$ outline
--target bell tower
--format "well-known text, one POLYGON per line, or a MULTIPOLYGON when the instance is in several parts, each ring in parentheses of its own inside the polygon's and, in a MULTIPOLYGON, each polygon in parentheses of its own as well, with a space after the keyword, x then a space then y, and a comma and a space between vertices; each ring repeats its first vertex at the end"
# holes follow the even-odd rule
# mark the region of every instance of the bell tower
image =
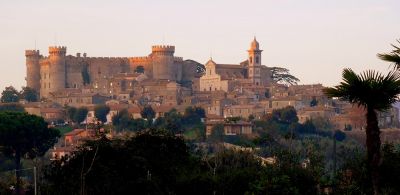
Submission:
POLYGON ((253 84, 258 85, 262 84, 261 83, 261 54, 263 50, 260 50, 259 48, 259 44, 256 39, 256 37, 254 37, 254 39, 251 43, 250 48, 248 51, 248 78, 252 80, 253 84))

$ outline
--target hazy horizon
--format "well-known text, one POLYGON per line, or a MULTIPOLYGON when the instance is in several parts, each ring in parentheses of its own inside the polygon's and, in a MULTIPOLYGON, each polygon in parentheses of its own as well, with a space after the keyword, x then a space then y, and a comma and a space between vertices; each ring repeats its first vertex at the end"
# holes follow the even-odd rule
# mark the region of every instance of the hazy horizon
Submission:
POLYGON ((177 47, 174 55, 204 63, 211 57, 218 63, 238 64, 246 58, 250 42, 255 35, 263 50, 262 63, 268 66, 279 66, 287 68, 301 80, 300 84, 322 83, 329 86, 337 84, 341 81, 341 71, 346 67, 359 71, 371 69, 387 72, 389 64, 376 58, 377 53, 388 52, 392 49, 390 45, 400 38, 399 12, 400 2, 393 0, 376 1, 364 0, 321 2, 316 0, 302 1, 287 0, 279 1, 198 1, 194 2, 174 0, 168 1, 115 1, 111 2, 90 0, 83 2, 76 0, 59 2, 47 1, 0 1, 0 29, 1 76, 0 91, 6 86, 12 85, 19 89, 26 84, 25 79, 26 72, 24 50, 29 49, 39 49, 42 55, 48 55, 48 45, 67 45, 67 55, 74 55, 78 52, 85 53, 90 57, 101 57, 116 56, 120 57, 145 56, 151 52, 151 45, 168 44, 177 47))

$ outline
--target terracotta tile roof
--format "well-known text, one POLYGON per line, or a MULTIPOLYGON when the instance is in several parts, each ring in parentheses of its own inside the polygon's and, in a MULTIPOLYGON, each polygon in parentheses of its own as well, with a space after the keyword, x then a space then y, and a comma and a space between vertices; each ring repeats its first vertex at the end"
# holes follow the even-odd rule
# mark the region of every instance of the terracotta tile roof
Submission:
POLYGON ((164 112, 168 112, 176 106, 163 105, 159 105, 161 106, 153 106, 153 108, 156 113, 162 112, 166 113, 164 112))
POLYGON ((63 109, 61 108, 41 108, 40 111, 42 113, 58 113, 63 112, 63 109))
POLYGON ((85 129, 75 129, 72 131, 64 134, 64 136, 74 136, 79 134, 85 131, 85 129))
POLYGON ((140 113, 141 112, 141 108, 140 107, 136 105, 133 105, 128 108, 128 112, 132 114, 133 113, 140 113))

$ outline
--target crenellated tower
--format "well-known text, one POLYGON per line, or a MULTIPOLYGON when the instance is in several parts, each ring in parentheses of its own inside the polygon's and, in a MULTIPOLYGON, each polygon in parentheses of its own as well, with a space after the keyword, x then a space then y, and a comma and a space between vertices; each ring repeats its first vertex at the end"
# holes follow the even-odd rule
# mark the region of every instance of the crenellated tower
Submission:
POLYGON ((248 51, 248 73, 249 79, 251 79, 253 83, 253 84, 260 85, 261 83, 261 56, 262 50, 259 49, 259 44, 254 36, 254 40, 251 43, 250 48, 248 51))
POLYGON ((27 72, 26 81, 26 86, 31 88, 35 90, 39 93, 40 91, 40 60, 41 58, 39 50, 27 50, 25 51, 26 61, 26 68, 27 72))
POLYGON ((180 67, 175 63, 173 62, 176 60, 174 56, 175 48, 174 46, 164 45, 155 45, 157 46, 152 46, 152 51, 151 56, 153 60, 153 79, 162 79, 176 81, 181 79, 182 75, 182 67, 180 67))
POLYGON ((66 61, 65 57, 67 48, 62 46, 56 46, 52 47, 49 47, 49 55, 47 59, 41 63, 41 97, 48 97, 49 93, 55 92, 57 91, 64 90, 66 85, 66 61))

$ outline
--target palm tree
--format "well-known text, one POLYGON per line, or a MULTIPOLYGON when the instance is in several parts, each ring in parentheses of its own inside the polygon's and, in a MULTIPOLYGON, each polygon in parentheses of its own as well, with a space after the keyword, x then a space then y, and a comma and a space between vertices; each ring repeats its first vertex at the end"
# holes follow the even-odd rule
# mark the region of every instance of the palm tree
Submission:
MULTIPOLYGON (((393 51, 389 53, 377 54, 378 58, 382 59, 382 60, 394 63, 394 68, 398 70, 400 69, 400 47, 392 44, 393 48, 394 46, 394 50, 391 50, 393 51)), ((396 41, 400 44, 400 39, 396 41)))
POLYGON ((400 73, 397 71, 391 71, 386 76, 372 70, 366 71, 358 75, 352 69, 344 69, 342 74, 343 80, 340 84, 332 88, 323 89, 325 94, 330 97, 337 97, 342 100, 344 100, 362 107, 367 111, 366 116, 367 121, 366 134, 366 138, 368 167, 375 194, 379 194, 379 167, 381 163, 381 154, 380 149, 381 145, 380 136, 380 130, 378 126, 377 111, 384 111, 391 108, 392 104, 396 102, 400 93, 400 73))

